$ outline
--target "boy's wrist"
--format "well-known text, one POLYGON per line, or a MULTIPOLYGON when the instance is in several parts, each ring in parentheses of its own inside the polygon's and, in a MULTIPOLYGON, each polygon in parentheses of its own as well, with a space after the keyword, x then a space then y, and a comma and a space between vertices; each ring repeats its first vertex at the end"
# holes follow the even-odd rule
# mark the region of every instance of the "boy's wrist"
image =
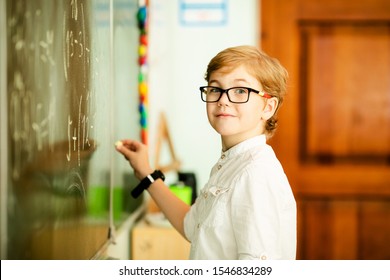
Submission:
POLYGON ((138 171, 138 176, 137 176, 139 180, 142 180, 149 175, 155 171, 151 168, 147 168, 149 169, 144 169, 147 171, 139 172, 138 171))

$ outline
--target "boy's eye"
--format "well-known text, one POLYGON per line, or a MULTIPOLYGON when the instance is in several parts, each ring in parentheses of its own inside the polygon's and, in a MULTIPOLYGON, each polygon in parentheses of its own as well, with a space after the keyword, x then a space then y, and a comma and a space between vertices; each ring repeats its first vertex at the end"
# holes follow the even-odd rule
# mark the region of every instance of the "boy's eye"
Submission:
POLYGON ((234 94, 246 94, 247 93, 247 89, 243 88, 234 88, 234 94))
POLYGON ((210 93, 219 93, 222 91, 220 89, 216 88, 209 88, 208 91, 210 93))

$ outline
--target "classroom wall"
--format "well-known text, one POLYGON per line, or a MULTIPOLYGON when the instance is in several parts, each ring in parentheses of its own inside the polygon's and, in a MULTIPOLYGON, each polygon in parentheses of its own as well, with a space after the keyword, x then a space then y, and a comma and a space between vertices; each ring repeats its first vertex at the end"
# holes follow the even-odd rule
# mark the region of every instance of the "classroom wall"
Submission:
MULTIPOLYGON (((198 189, 206 183, 212 166, 219 156, 221 150, 220 139, 216 132, 209 126, 205 109, 205 104, 200 100, 199 86, 205 85, 204 75, 209 60, 218 52, 227 47, 244 44, 257 45, 259 32, 259 0, 186 1, 182 0, 167 1, 161 0, 150 0, 150 50, 149 54, 150 70, 149 74, 151 122, 151 157, 153 157, 153 145, 155 129, 160 111, 166 112, 169 129, 174 144, 176 155, 181 161, 183 170, 197 173, 198 189), (206 19, 202 20, 193 19, 191 13, 206 19), (225 12, 220 21, 215 19, 225 12), (218 9, 219 4, 227 8, 218 9), (192 6, 193 1, 201 4, 192 6)), ((169 153, 163 153, 165 160, 169 162, 169 153)), ((170 179, 175 180, 174 175, 170 179)))

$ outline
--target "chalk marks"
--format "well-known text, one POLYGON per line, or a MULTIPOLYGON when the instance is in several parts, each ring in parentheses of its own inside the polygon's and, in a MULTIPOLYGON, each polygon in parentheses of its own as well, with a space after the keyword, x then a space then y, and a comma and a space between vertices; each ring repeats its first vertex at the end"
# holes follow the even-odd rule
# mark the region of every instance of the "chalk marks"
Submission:
POLYGON ((67 194, 69 194, 73 196, 79 197, 83 199, 84 205, 87 205, 86 198, 86 189, 84 185, 82 177, 77 169, 72 169, 74 170, 71 170, 64 185, 66 195, 67 194))
POLYGON ((96 23, 98 3, 109 3, 109 0, 36 1, 22 0, 5 0, 7 4, 6 22, 7 50, 7 92, 8 128, 9 182, 7 186, 9 202, 7 210, 8 246, 12 249, 9 257, 13 259, 46 258, 88 258, 107 240, 106 233, 96 232, 96 224, 91 225, 88 206, 89 190, 97 186, 110 186, 110 177, 106 175, 113 167, 110 157, 115 152, 109 144, 112 128, 110 104, 112 97, 108 87, 111 73, 110 57, 106 55, 109 48, 110 31, 96 23), (71 230, 76 234, 69 235, 67 229, 71 230), (87 234, 82 234, 84 229, 88 229, 87 234), (78 247, 73 244, 76 239, 78 247))
MULTIPOLYGON (((80 96, 79 99, 77 120, 75 122, 71 119, 71 115, 68 115, 68 125, 67 129, 68 135, 68 152, 66 153, 66 157, 67 161, 71 161, 72 157, 72 154, 77 154, 77 158, 78 166, 82 165, 81 164, 81 154, 80 156, 81 151, 88 149, 93 145, 94 148, 96 144, 95 142, 91 143, 89 136, 89 131, 94 129, 93 123, 90 123, 90 117, 88 114, 88 110, 85 114, 82 109, 83 107, 83 96, 80 96)), ((88 103, 88 97, 84 102, 88 103)))
POLYGON ((49 63, 53 66, 56 66, 55 59, 52 54, 52 48, 54 36, 54 34, 53 30, 47 30, 46 32, 46 36, 45 40, 41 40, 39 43, 39 45, 42 49, 41 55, 40 56, 41 60, 45 63, 49 63))
POLYGON ((12 169, 13 178, 19 178, 23 166, 29 163, 36 154, 47 149, 53 151, 55 144, 61 141, 68 141, 68 149, 64 151, 64 162, 70 162, 76 155, 78 167, 81 165, 81 151, 97 144, 90 140, 91 130, 96 129, 92 122, 96 113, 89 110, 95 106, 90 104, 94 100, 89 97, 95 94, 91 88, 90 82, 91 70, 90 60, 91 50, 89 38, 89 27, 85 9, 90 5, 89 1, 77 0, 61 3, 51 3, 46 6, 30 1, 16 0, 13 6, 17 7, 8 15, 7 24, 10 36, 8 41, 12 64, 10 75, 13 79, 9 91, 9 119, 12 144, 13 165, 12 169), (72 107, 75 98, 79 104, 77 108, 72 107))
MULTIPOLYGON (((55 105, 56 105, 55 98, 52 98, 48 105, 48 109, 44 104, 39 102, 35 104, 33 99, 34 93, 21 87, 17 87, 10 93, 9 119, 10 127, 10 133, 13 146, 12 152, 14 159, 13 177, 19 177, 22 162, 27 162, 34 156, 35 152, 42 151, 44 146, 53 148, 54 138, 54 132, 50 128, 54 119, 55 105)), ((15 79, 20 80, 19 73, 15 73, 15 79)))
POLYGON ((63 17, 63 34, 64 38, 63 43, 63 64, 65 80, 68 81, 69 72, 70 64, 71 59, 77 58, 82 60, 84 80, 85 82, 87 73, 88 73, 87 68, 90 64, 90 48, 88 47, 86 23, 85 20, 84 7, 83 3, 78 4, 78 0, 72 0, 70 4, 71 8, 71 14, 69 19, 67 12, 64 12, 63 17), (80 10, 81 18, 79 18, 79 8, 80 10), (73 28, 71 27, 76 26, 73 28))
POLYGON ((23 159, 22 154, 23 151, 29 151, 29 139, 31 134, 30 119, 30 96, 26 90, 22 77, 20 72, 16 71, 14 74, 14 89, 10 95, 9 112, 9 116, 10 130, 11 140, 13 141, 12 156, 14 159, 14 165, 12 171, 12 176, 17 179, 20 175, 20 170, 22 166, 23 159))

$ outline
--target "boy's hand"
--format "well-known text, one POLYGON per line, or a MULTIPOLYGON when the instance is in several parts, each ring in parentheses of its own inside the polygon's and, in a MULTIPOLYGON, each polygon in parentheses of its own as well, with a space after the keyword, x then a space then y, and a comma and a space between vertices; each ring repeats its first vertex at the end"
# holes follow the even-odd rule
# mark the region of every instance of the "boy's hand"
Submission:
POLYGON ((153 172, 153 170, 150 165, 148 155, 148 150, 147 146, 140 142, 135 140, 125 139, 115 143, 116 150, 125 156, 125 157, 129 162, 131 166, 134 170, 135 176, 140 180, 141 180, 153 172))

